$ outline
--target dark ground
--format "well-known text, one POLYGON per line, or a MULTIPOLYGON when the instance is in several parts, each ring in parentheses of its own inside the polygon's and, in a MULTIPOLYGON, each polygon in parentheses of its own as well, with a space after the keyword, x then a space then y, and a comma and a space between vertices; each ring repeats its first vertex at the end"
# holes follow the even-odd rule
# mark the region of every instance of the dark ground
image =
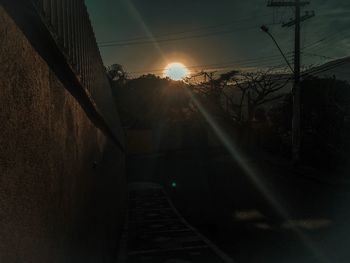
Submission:
POLYGON ((233 263, 230 258, 186 222, 174 207, 163 188, 159 184, 145 183, 135 183, 129 185, 129 207, 128 220, 118 252, 119 257, 117 262, 140 263, 188 262, 209 263, 233 263))
POLYGON ((265 155, 257 154, 245 159, 245 164, 251 172, 247 173, 229 154, 222 150, 196 150, 162 155, 131 157, 128 161, 128 173, 130 181, 150 181, 160 183, 164 186, 178 209, 187 220, 229 255, 237 262, 350 262, 349 214, 350 185, 340 182, 335 174, 297 169, 265 155))

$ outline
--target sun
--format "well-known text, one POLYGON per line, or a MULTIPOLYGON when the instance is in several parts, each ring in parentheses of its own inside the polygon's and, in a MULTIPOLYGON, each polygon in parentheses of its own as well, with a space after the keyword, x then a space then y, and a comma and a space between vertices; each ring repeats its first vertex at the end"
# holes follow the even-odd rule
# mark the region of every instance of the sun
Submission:
POLYGON ((164 76, 176 81, 182 80, 189 76, 189 72, 190 73, 187 67, 183 64, 178 62, 174 62, 167 65, 164 70, 164 76))

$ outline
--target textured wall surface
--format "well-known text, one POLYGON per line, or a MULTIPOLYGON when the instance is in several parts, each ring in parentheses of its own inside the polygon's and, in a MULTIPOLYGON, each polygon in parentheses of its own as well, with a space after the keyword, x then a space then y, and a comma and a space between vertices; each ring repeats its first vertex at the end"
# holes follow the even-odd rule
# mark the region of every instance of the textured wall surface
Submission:
POLYGON ((43 60, 38 55, 12 20, 0 5, 0 262, 111 262, 117 242, 117 236, 123 221, 125 194, 124 157, 120 150, 98 129, 94 126, 78 103, 65 89, 43 60))

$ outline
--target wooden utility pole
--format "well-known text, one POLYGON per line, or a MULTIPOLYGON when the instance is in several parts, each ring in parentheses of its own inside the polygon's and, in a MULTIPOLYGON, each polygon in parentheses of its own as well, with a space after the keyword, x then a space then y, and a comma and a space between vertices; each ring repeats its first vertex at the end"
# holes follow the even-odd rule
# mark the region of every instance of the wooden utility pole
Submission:
POLYGON ((301 52, 300 45, 301 39, 300 35, 301 29, 301 22, 315 16, 315 12, 306 12, 304 16, 301 16, 301 7, 311 4, 307 1, 295 0, 293 1, 269 1, 268 6, 271 7, 295 7, 295 19, 289 22, 282 25, 282 27, 289 27, 295 25, 295 34, 294 67, 294 82, 292 94, 293 94, 293 110, 292 133, 292 146, 293 160, 298 163, 300 159, 301 141, 301 89, 300 85, 301 61, 301 52))
POLYGON ((300 75, 300 64, 301 59, 300 50, 300 9, 300 0, 295 0, 295 42, 294 65, 294 85, 292 93, 293 95, 293 113, 292 136, 292 142, 293 160, 298 163, 300 159, 301 137, 301 98, 300 75))

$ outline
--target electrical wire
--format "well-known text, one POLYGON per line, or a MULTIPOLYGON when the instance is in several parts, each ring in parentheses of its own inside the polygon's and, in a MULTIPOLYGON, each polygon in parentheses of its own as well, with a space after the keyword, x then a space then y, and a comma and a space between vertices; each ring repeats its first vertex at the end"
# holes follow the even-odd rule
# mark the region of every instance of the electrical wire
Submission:
POLYGON ((242 28, 238 28, 231 30, 225 30, 196 35, 179 37, 175 38, 161 39, 153 41, 153 40, 142 41, 138 41, 125 43, 118 43, 104 44, 99 46, 100 48, 113 47, 129 46, 140 45, 154 44, 155 42, 158 44, 170 42, 174 42, 178 41, 195 39, 204 38, 220 35, 231 34, 231 33, 243 31, 255 29, 257 30, 261 29, 259 25, 253 25, 255 26, 251 26, 242 28))
MULTIPOLYGON (((279 54, 275 56, 263 57, 258 59, 242 60, 233 61, 229 62, 201 65, 186 67, 193 71, 226 71, 229 69, 241 69, 248 68, 267 67, 271 68, 280 67, 286 64, 276 64, 281 62, 282 60, 279 54)), ((130 72, 128 73, 133 75, 142 74, 157 74, 162 73, 165 69, 157 69, 147 70, 145 69, 144 71, 140 70, 141 71, 130 72)), ((291 55, 288 56, 291 57, 291 55)))
MULTIPOLYGON (((270 14, 272 13, 268 13, 258 16, 253 16, 245 18, 234 20, 227 23, 222 23, 214 25, 204 27, 200 27, 189 30, 180 31, 171 33, 168 33, 152 36, 156 39, 162 39, 162 38, 176 35, 180 35, 197 32, 209 30, 207 29, 213 29, 221 27, 229 26, 235 24, 235 23, 249 20, 249 21, 258 17, 264 17, 272 15, 270 14)), ((146 41, 150 41, 149 37, 141 36, 137 37, 131 38, 121 40, 107 41, 97 43, 100 45, 111 44, 122 44, 131 42, 136 41, 142 41, 142 40, 146 41)))

